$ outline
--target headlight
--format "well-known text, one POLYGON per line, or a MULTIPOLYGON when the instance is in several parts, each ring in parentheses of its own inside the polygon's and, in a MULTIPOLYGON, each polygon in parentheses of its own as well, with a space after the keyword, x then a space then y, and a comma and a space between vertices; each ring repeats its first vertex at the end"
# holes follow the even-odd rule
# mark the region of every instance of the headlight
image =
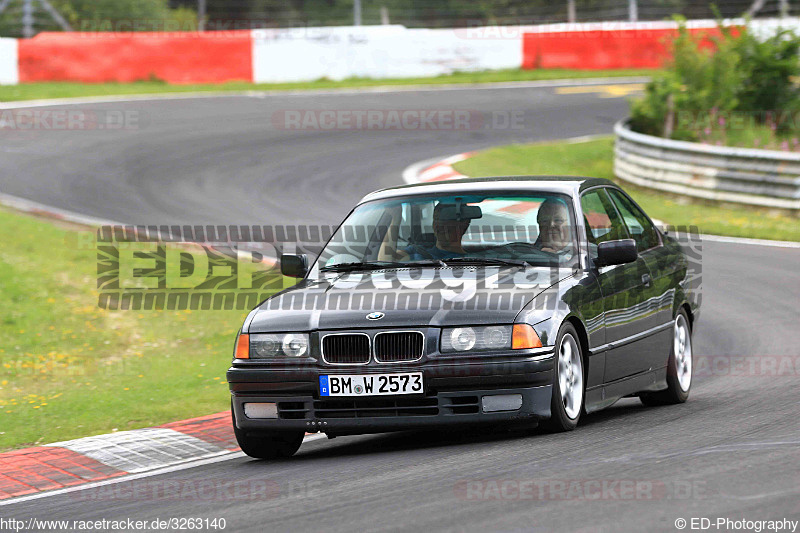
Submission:
POLYGON ((297 357, 304 355, 308 352, 309 342, 308 335, 302 334, 292 334, 284 336, 282 343, 282 350, 285 355, 297 357))
POLYGON ((442 353, 473 351, 484 351, 504 349, 511 349, 512 331, 512 325, 500 325, 497 326, 446 328, 442 330, 441 345, 442 353))
POLYGON ((445 342, 449 339, 450 347, 455 351, 468 351, 474 347, 477 339, 475 331, 473 328, 468 327, 464 328, 455 328, 449 331, 449 335, 445 333, 445 342))
POLYGON ((295 357, 299 357, 308 354, 309 350, 309 334, 291 333, 287 334, 250 334, 250 358, 266 358, 286 356, 295 357))

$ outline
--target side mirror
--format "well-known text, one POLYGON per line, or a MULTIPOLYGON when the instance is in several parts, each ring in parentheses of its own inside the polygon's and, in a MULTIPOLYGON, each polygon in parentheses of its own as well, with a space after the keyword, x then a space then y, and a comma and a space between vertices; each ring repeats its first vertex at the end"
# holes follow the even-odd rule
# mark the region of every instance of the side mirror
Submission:
POLYGON ((305 276, 308 270, 307 261, 307 256, 304 254, 295 255, 291 254, 282 254, 280 259, 281 265, 281 272, 284 276, 297 278, 301 278, 305 276))
POLYGON ((596 261, 598 266, 609 266, 630 263, 636 261, 638 256, 636 245, 634 239, 622 239, 603 242, 598 245, 598 256, 596 261))

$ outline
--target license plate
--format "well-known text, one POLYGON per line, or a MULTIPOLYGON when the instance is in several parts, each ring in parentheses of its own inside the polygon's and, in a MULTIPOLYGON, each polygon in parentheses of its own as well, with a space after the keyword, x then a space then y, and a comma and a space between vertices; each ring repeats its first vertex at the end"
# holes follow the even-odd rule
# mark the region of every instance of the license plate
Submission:
POLYGON ((421 372, 413 373, 375 374, 347 375, 319 375, 320 396, 374 396, 385 395, 418 394, 423 392, 423 381, 421 372))

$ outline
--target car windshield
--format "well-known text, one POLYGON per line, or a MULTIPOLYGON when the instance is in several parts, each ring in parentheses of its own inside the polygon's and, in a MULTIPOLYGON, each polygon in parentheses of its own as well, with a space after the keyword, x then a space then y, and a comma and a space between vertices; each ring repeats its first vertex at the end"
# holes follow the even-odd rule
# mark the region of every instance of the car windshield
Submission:
POLYGON ((338 229, 319 257, 317 265, 322 272, 401 267, 412 265, 439 266, 459 264, 537 266, 571 264, 577 257, 574 218, 569 196, 553 193, 514 192, 486 194, 415 196, 372 201, 358 206, 338 229))

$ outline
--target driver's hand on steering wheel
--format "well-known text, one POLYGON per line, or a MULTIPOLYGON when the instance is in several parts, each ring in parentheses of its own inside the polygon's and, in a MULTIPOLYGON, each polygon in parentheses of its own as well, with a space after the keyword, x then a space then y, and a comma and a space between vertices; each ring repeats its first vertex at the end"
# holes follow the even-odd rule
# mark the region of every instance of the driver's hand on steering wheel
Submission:
POLYGON ((542 247, 540 250, 544 252, 554 253, 558 253, 560 250, 550 247, 544 246, 546 247, 542 247))

